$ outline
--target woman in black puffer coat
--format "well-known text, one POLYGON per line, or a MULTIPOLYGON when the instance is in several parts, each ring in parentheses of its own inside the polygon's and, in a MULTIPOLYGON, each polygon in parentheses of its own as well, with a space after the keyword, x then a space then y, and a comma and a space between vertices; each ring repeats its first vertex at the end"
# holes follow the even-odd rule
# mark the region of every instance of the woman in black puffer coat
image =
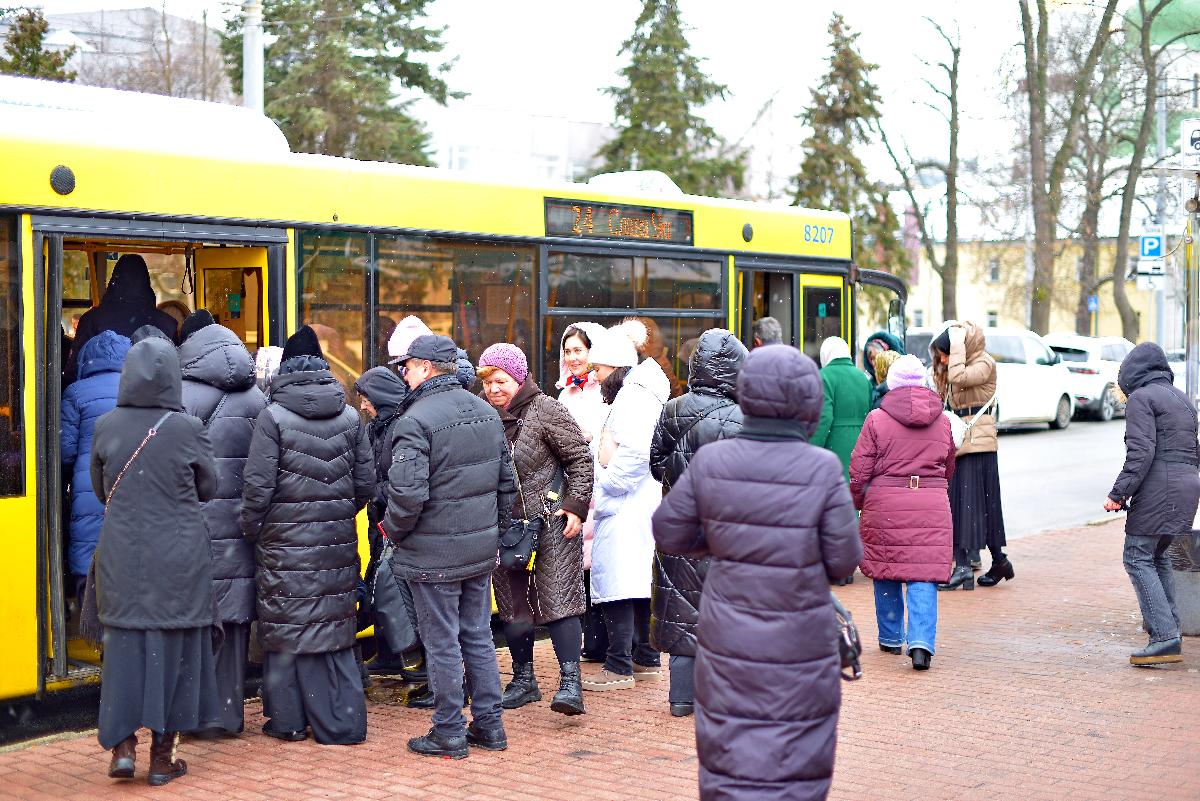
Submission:
POLYGON ((361 679, 354 656, 359 565, 355 516, 367 503, 375 487, 374 465, 366 428, 357 411, 346 405, 344 387, 330 372, 314 333, 306 325, 289 339, 264 412, 260 413, 245 468, 242 524, 245 537, 256 546, 259 636, 264 650, 264 733, 286 740, 303 740, 308 725, 319 744, 352 744, 366 738, 366 713, 361 679))
POLYGON ((1134 348, 1121 364, 1117 383, 1128 398, 1125 441, 1128 456, 1104 507, 1111 512, 1128 505, 1123 561, 1138 598, 1149 639, 1148 646, 1130 655, 1131 664, 1143 666, 1182 661, 1181 630, 1173 592, 1172 565, 1167 551, 1176 536, 1191 534, 1200 498, 1200 450, 1197 438, 1197 415, 1194 405, 1173 384, 1174 377, 1162 348, 1153 343, 1143 343, 1134 348))
MULTIPOLYGON (((730 331, 712 328, 702 334, 689 362, 688 392, 666 403, 655 431, 651 447, 650 466, 654 478, 662 483, 664 496, 681 476, 694 455, 703 445, 737 435, 741 431, 743 415, 736 401, 737 376, 747 355, 747 349, 730 331)), ((651 646, 670 655, 670 683, 669 702, 672 715, 684 716, 692 713, 694 700, 693 673, 700 599, 709 560, 656 552, 653 576, 650 630, 651 646)))
POLYGON ((184 410, 203 421, 213 446, 218 472, 218 491, 203 507, 211 540, 216 622, 225 632, 217 657, 217 685, 221 708, 220 729, 232 734, 243 731, 244 684, 250 628, 255 606, 255 568, 253 547, 244 540, 239 520, 243 490, 242 476, 257 418, 267 403, 256 384, 253 360, 235 332, 216 324, 209 312, 200 310, 184 321, 184 341, 178 348, 183 376, 182 395, 184 410))

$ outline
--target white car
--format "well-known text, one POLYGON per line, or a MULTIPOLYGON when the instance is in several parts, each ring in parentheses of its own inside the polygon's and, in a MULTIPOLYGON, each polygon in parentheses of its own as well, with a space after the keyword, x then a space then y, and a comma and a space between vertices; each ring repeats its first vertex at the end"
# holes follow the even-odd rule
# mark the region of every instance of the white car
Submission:
POLYGON ((1075 334, 1052 334, 1043 339, 1062 359, 1072 377, 1072 390, 1079 411, 1097 420, 1107 421, 1124 411, 1124 404, 1119 401, 1115 392, 1120 364, 1134 347, 1134 343, 1119 337, 1088 337, 1075 334))
POLYGON ((1000 428, 1029 423, 1049 423, 1051 429, 1065 429, 1070 423, 1076 409, 1071 374, 1058 355, 1054 353, 1036 333, 1025 329, 1005 329, 985 328, 986 350, 997 361, 997 423, 1000 428))

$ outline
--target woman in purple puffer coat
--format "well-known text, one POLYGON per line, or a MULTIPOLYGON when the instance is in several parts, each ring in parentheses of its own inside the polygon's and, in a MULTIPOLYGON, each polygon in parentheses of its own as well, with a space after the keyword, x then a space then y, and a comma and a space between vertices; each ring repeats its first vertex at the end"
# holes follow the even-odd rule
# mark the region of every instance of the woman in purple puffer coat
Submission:
POLYGON ((862 572, 873 579, 880 649, 888 653, 901 654, 906 643, 915 670, 928 670, 934 650, 937 618, 937 583, 948 581, 953 563, 953 526, 947 486, 955 468, 955 449, 949 422, 943 414, 940 397, 924 385, 924 368, 914 356, 903 356, 890 367, 881 408, 869 413, 850 461, 851 489, 856 507, 862 510, 860 525, 864 551, 862 572), (904 622, 907 601, 907 630, 904 622))
POLYGON ((701 799, 728 801, 759 799, 817 800, 826 798, 832 776, 841 696, 836 621, 828 583, 852 574, 862 554, 855 514, 838 455, 807 443, 819 421, 823 404, 822 382, 816 363, 793 347, 772 344, 751 351, 737 380, 737 397, 745 419, 739 435, 702 447, 653 515, 654 536, 662 552, 700 558, 711 556, 697 630, 695 706, 701 799))

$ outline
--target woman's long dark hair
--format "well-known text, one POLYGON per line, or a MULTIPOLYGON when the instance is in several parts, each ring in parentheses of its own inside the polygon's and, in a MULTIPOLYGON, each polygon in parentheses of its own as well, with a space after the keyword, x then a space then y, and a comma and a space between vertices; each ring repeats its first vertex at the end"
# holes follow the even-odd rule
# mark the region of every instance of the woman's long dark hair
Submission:
POLYGON ((565 331, 560 342, 565 346, 566 341, 573 336, 578 336, 586 347, 590 350, 592 346, 591 340, 585 331, 581 328, 571 325, 565 331))
POLYGON ((606 404, 612 404, 623 385, 624 380, 632 368, 626 367, 615 368, 600 384, 601 399, 606 404))

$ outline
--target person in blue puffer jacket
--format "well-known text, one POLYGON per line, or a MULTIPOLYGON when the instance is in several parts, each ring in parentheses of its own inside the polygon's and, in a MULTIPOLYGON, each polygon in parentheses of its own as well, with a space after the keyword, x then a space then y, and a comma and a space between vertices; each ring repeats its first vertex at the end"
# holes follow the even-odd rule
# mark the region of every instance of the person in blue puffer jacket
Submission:
POLYGON ((71 507, 68 549, 68 566, 75 579, 78 598, 95 550, 104 518, 104 507, 93 491, 90 475, 91 452, 94 424, 101 416, 115 409, 121 372, 131 344, 130 339, 107 329, 88 340, 80 350, 78 360, 78 379, 65 390, 61 404, 61 457, 64 467, 71 472, 71 507))

